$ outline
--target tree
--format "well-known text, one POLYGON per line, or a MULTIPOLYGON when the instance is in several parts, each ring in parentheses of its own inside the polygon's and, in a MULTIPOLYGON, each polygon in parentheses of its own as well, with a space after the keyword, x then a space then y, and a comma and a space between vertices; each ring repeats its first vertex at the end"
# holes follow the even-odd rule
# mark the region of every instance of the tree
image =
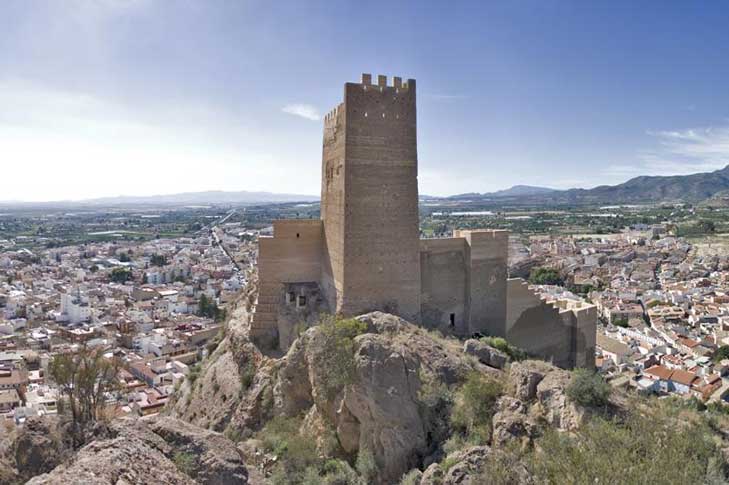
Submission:
POLYGON ((132 275, 131 271, 127 268, 123 268, 119 267, 120 268, 114 268, 111 273, 111 281, 118 283, 124 283, 132 279, 132 275))
POLYGON ((713 358, 714 362, 719 362, 722 360, 729 359, 729 346, 725 345, 723 345, 718 348, 715 352, 713 358))
POLYGON ((119 261, 122 262, 130 262, 131 260, 129 254, 125 252, 123 252, 120 254, 119 261))
POLYGON ((715 232, 716 228, 716 226, 714 222, 710 220, 700 220, 697 225, 700 232, 710 234, 715 232))
POLYGON ((538 285, 563 285, 564 281, 560 274, 557 270, 551 268, 539 267, 532 270, 529 277, 529 282, 538 285))
POLYGON ((150 260, 150 261, 153 266, 156 266, 161 267, 166 265, 167 263, 166 257, 163 255, 153 254, 150 260))
POLYGON ((76 440, 82 440, 83 431, 90 425, 102 419, 106 395, 118 389, 118 383, 117 379, 121 364, 117 358, 106 358, 100 350, 93 350, 85 347, 77 352, 58 354, 53 357, 49 364, 49 374, 51 378, 57 385, 68 407, 66 408, 70 415, 76 440))
POLYGON ((223 321, 227 315, 227 311, 224 309, 220 309, 217 304, 209 298, 203 293, 199 299, 198 308, 198 315, 200 316, 214 319, 217 322, 223 321))

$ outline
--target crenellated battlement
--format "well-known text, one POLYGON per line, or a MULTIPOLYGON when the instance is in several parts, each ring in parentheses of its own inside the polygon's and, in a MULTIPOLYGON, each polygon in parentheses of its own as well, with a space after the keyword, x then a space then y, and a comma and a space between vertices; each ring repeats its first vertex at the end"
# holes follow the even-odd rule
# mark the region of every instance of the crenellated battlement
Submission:
MULTIPOLYGON (((393 76, 391 85, 388 84, 388 76, 384 75, 378 75, 376 87, 387 88, 385 87, 407 90, 415 87, 415 79, 409 79, 404 83, 401 77, 393 76)), ((372 83, 372 75, 368 73, 363 73, 361 76, 361 81, 359 84, 363 86, 374 86, 372 83)))
POLYGON ((327 113, 324 117, 324 121, 327 122, 336 118, 339 113, 339 112, 343 107, 344 103, 340 103, 333 109, 327 113))

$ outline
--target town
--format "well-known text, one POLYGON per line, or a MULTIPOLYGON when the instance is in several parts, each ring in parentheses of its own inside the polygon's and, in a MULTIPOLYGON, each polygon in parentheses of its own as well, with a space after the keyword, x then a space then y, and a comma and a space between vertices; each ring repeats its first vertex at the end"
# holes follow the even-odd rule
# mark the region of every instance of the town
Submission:
MULTIPOLYGON (((222 326, 255 261, 254 233, 242 231, 240 222, 226 223, 230 213, 183 237, 131 238, 122 230, 105 233, 103 241, 89 241, 76 245, 49 245, 47 237, 4 238, 0 259, 0 416, 19 425, 30 417, 57 413, 59 403, 59 389, 49 378, 48 366, 55 355, 78 352, 82 348, 98 350, 107 358, 121 361, 117 385, 104 398, 112 416, 131 414, 146 415, 159 412, 174 391, 200 360, 210 353, 221 337, 222 326)), ((123 228, 125 221, 116 221, 123 228)))
MULTIPOLYGON (((145 238, 123 232, 133 217, 106 217, 105 231, 99 231, 99 216, 72 218, 75 234, 104 232, 94 237, 55 240, 48 237, 58 225, 57 219, 32 216, 4 218, 0 262, 0 415, 6 423, 20 425, 30 417, 58 413, 59 389, 50 377, 48 367, 54 356, 87 348, 98 350, 122 363, 114 390, 103 397, 113 416, 154 414, 160 412, 173 393, 220 341, 223 326, 256 269, 259 236, 271 234, 271 222, 278 217, 317 217, 319 204, 274 204, 254 207, 180 211, 166 219, 186 220, 187 233, 160 235, 164 228, 149 226, 145 238), (18 236, 18 228, 34 227, 40 236, 18 236)), ((596 366, 612 385, 638 392, 692 399, 714 406, 724 405, 729 391, 729 260, 722 246, 677 236, 675 227, 667 223, 635 224, 603 234, 540 233, 512 228, 509 251, 509 275, 528 278, 532 289, 544 299, 593 303, 600 316, 596 340, 596 366)), ((469 224, 499 225, 479 212, 480 219, 470 218, 469 224)), ((421 208, 421 221, 428 221, 433 211, 421 208)), ((565 212, 561 219, 574 219, 574 213, 565 212)), ((434 237, 422 228, 422 237, 434 237)))

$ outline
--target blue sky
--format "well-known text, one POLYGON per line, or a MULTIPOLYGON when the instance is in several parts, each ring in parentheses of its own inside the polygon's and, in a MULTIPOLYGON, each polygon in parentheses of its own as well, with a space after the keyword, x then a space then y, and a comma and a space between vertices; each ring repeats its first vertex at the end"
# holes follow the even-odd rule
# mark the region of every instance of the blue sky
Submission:
POLYGON ((549 1, 409 2, 161 0, 4 0, 0 5, 0 181, 0 200, 60 200, 124 194, 134 195, 206 190, 260 190, 314 194, 319 192, 322 124, 319 118, 341 100, 343 82, 358 80, 361 71, 418 80, 420 192, 437 195, 497 190, 518 183, 564 188, 618 183, 636 175, 693 173, 729 165, 729 4, 721 2, 619 2, 549 1))

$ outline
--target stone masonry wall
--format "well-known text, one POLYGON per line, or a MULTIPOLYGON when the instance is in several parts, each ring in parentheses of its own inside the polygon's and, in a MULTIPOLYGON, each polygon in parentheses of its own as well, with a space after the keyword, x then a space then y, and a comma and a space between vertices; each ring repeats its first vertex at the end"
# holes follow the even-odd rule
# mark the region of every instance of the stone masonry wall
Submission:
POLYGON ((345 218, 345 152, 346 120, 344 102, 325 116, 324 123, 323 152, 322 157, 321 208, 321 218, 323 222, 323 249, 321 287, 330 308, 336 310, 342 307, 342 295, 344 287, 344 240, 345 218))
POLYGON ((321 276, 322 244, 322 224, 320 220, 287 220, 274 222, 274 237, 260 237, 259 242, 258 271, 259 275, 259 292, 251 323, 251 338, 271 346, 278 340, 278 322, 279 308, 282 303, 285 283, 318 283, 321 276))
POLYGON ((468 335, 468 316, 466 312, 466 303, 468 294, 467 277, 469 263, 465 238, 449 238, 445 239, 424 239, 420 241, 421 283, 421 322, 426 327, 441 330, 444 334, 452 333, 463 336, 468 335))
POLYGON ((508 302, 506 330, 505 338, 514 345, 523 349, 532 355, 551 361, 556 365, 565 368, 579 367, 594 368, 594 359, 597 316, 596 307, 586 304, 579 308, 567 308, 564 303, 547 301, 534 293, 523 279, 508 279, 508 302))
POLYGON ((467 310, 469 317, 469 334, 480 333, 488 335, 503 335, 506 321, 506 307, 507 291, 506 287, 508 251, 508 231, 500 230, 474 230, 470 231, 455 231, 453 236, 466 238, 470 262, 468 276, 468 283, 469 293, 467 303, 467 310))
POLYGON ((345 90, 346 127, 344 169, 344 216, 343 299, 336 309, 347 316, 374 310, 390 311, 414 322, 419 322, 420 310, 419 223, 418 204, 416 118, 416 101, 415 80, 410 80, 404 85, 397 77, 389 87, 385 76, 379 76, 377 85, 370 84, 368 76, 364 75, 362 84, 346 83, 345 90))

